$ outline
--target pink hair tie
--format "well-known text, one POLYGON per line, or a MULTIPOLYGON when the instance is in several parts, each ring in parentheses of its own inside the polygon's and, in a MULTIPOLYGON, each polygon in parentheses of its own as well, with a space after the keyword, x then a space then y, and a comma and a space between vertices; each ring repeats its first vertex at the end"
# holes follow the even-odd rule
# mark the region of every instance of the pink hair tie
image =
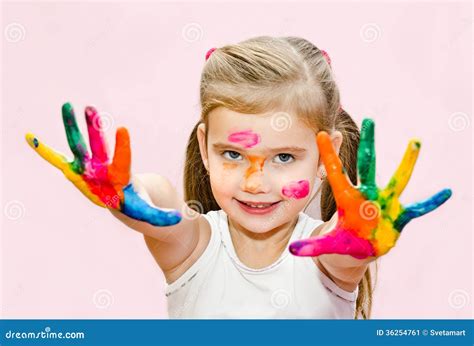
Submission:
MULTIPOLYGON (((323 53, 324 58, 330 67, 331 67, 331 60, 328 53, 326 51, 322 50, 321 49, 322 55, 323 53)), ((338 111, 340 114, 343 110, 342 106, 340 103, 338 110, 338 111)))
POLYGON ((206 61, 208 60, 211 55, 217 48, 211 48, 211 50, 210 48, 206 54, 206 61))
POLYGON ((321 50, 322 53, 329 66, 331 66, 331 60, 327 52, 323 50, 321 50))

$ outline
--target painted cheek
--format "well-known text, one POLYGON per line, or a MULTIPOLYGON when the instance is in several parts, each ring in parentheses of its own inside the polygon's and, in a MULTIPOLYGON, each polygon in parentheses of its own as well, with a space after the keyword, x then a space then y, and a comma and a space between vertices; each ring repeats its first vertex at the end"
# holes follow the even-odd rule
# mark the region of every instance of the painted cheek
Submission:
POLYGON ((230 183, 230 181, 238 178, 241 174, 238 169, 239 167, 240 166, 236 163, 228 162, 223 162, 221 167, 220 168, 220 172, 217 172, 217 175, 221 181, 225 181, 230 183))
POLYGON ((224 170, 231 170, 237 168, 237 164, 235 163, 224 162, 223 165, 224 170))
POLYGON ((261 140, 260 135, 256 133, 251 130, 244 130, 246 131, 242 131, 231 133, 228 137, 228 141, 233 143, 237 143, 245 148, 251 148, 258 144, 261 140))
POLYGON ((291 182, 289 183, 282 188, 282 194, 287 197, 290 198, 300 199, 306 197, 309 193, 309 185, 310 187, 308 180, 299 180, 301 181, 291 182))

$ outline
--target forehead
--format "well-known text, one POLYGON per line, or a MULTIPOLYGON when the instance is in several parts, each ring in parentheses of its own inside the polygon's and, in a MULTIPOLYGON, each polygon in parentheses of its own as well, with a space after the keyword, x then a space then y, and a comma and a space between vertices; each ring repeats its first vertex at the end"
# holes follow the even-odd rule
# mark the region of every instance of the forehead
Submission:
POLYGON ((315 134, 314 130, 310 128, 294 114, 290 112, 272 112, 256 114, 246 114, 233 111, 223 107, 219 107, 209 113, 208 132, 208 142, 227 142, 230 135, 243 131, 250 130, 258 135, 262 144, 269 147, 278 147, 284 145, 312 146, 315 142, 315 134))

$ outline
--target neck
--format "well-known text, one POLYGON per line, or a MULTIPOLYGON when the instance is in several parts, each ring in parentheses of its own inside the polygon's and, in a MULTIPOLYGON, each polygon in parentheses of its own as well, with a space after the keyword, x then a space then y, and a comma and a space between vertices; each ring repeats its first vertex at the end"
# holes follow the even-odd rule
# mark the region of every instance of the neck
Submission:
POLYGON ((290 221, 264 233, 256 233, 246 229, 240 225, 234 222, 228 217, 229 230, 235 251, 240 261, 250 267, 259 267, 255 269, 267 266, 271 264, 280 257, 287 247, 293 231, 298 219, 298 215, 290 221))

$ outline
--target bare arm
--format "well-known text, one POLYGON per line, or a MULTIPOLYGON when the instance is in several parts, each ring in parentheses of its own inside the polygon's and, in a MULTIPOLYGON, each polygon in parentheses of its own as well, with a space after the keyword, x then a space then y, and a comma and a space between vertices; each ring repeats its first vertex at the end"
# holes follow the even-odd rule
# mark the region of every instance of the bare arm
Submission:
MULTIPOLYGON (((363 277, 369 264, 374 258, 368 258, 360 260, 349 255, 329 254, 326 254, 315 257, 311 257, 320 270, 328 276, 337 286, 346 291, 350 292, 354 291, 363 277)), ((317 227, 313 232, 311 236, 323 235, 333 230, 337 222, 337 211, 330 220, 317 227)))
POLYGON ((142 198, 153 206, 174 209, 182 211, 183 217, 179 223, 173 226, 157 227, 145 222, 135 220, 115 210, 109 209, 114 216, 129 227, 143 234, 147 247, 164 274, 168 282, 173 281, 189 268, 200 255, 194 250, 203 250, 207 243, 210 232, 207 228, 207 221, 195 211, 187 206, 185 202, 181 199, 168 179, 157 174, 146 173, 134 175, 132 181, 134 187, 142 198), (198 244, 202 245, 197 249, 198 244), (204 232, 204 237, 200 235, 204 232))
POLYGON ((143 234, 150 250, 166 277, 170 279, 169 273, 179 274, 180 269, 184 268, 196 258, 196 249, 202 249, 210 230, 205 227, 208 222, 179 199, 175 190, 168 180, 156 174, 144 174, 131 176, 131 151, 130 138, 127 128, 117 128, 114 154, 111 159, 102 128, 95 125, 100 123, 100 115, 94 107, 86 107, 85 114, 89 137, 90 151, 76 122, 75 114, 70 102, 62 105, 62 115, 69 146, 74 156, 73 161, 48 146, 31 133, 27 133, 25 138, 30 147, 44 159, 62 172, 67 179, 93 203, 108 210, 117 218, 131 228, 143 234), (206 237, 200 237, 201 229, 206 237))

